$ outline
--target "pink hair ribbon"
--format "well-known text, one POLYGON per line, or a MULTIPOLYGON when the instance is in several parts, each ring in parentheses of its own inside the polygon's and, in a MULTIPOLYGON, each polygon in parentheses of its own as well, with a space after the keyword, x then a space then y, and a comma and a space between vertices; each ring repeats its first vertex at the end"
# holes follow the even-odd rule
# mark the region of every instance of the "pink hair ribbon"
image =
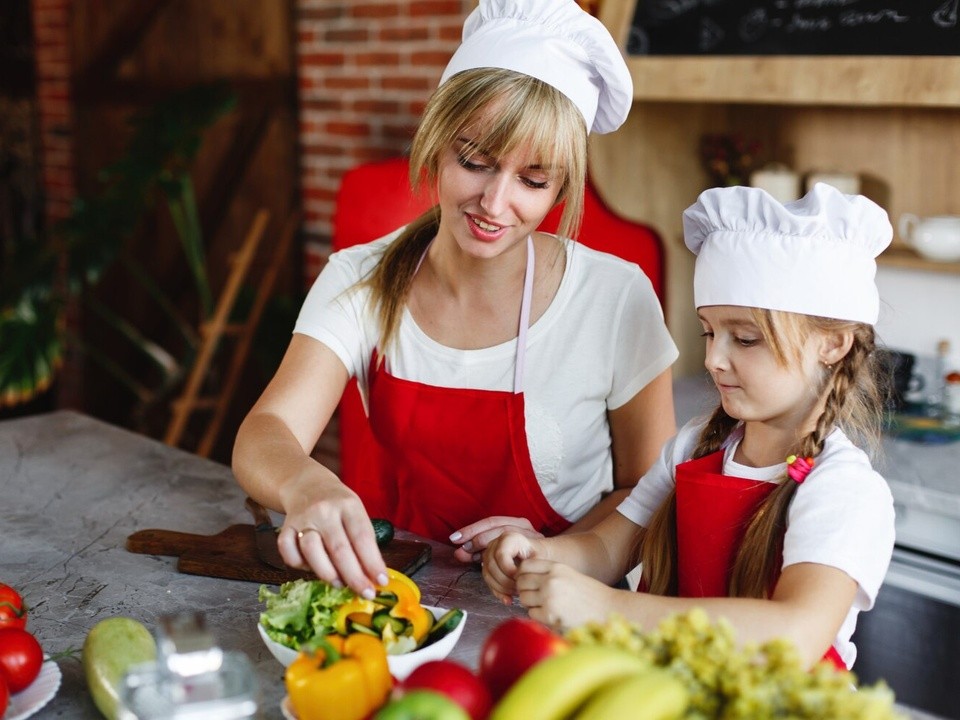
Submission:
POLYGON ((812 469, 815 463, 812 457, 805 458, 794 455, 790 455, 786 458, 787 466, 787 475, 798 484, 801 484, 812 469))

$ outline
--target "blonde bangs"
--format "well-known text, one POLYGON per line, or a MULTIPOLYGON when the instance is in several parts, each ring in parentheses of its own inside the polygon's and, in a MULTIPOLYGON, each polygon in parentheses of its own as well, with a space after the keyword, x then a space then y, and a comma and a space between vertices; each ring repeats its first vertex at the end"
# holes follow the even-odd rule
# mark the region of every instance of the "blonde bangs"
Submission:
POLYGON ((438 89, 427 106, 421 126, 411 148, 411 182, 435 184, 442 155, 454 142, 465 134, 470 136, 476 149, 493 157, 501 157, 516 151, 529 152, 530 163, 549 169, 560 186, 558 201, 567 201, 557 232, 562 237, 575 237, 582 214, 584 185, 586 177, 586 129, 581 115, 572 102, 556 89, 534 78, 507 70, 481 68, 457 74, 438 89), (481 126, 477 119, 492 104, 498 111, 481 126))

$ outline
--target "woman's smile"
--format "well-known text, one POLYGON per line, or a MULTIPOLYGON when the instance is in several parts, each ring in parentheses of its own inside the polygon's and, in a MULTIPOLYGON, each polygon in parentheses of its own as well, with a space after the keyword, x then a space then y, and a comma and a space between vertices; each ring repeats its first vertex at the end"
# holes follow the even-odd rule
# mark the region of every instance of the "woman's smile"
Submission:
POLYGON ((465 213, 467 220, 467 225, 474 237, 482 242, 494 242, 500 239, 506 232, 506 226, 496 224, 484 219, 480 216, 469 213, 465 213))

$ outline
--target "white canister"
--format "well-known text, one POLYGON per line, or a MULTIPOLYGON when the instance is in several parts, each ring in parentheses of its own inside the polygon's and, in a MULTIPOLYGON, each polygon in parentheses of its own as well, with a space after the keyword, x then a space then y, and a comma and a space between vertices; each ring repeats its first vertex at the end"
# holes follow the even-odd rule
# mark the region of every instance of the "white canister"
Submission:
POLYGON ((764 190, 780 202, 783 203, 795 201, 800 197, 800 177, 786 166, 778 163, 773 163, 753 172, 750 177, 750 186, 764 190))
POLYGON ((831 172, 816 172, 809 175, 806 181, 806 192, 810 191, 816 183, 824 183, 832 186, 841 192, 848 195, 856 195, 860 193, 860 181, 859 176, 851 173, 831 172))
POLYGON ((946 413, 951 416, 960 417, 960 373, 956 372, 952 372, 946 376, 943 391, 943 408, 946 413))

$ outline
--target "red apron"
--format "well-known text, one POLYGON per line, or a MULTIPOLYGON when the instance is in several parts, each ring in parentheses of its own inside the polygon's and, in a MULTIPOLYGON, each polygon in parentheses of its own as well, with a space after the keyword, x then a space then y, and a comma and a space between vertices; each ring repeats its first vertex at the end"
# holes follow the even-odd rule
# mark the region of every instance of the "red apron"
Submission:
POLYGON ((528 518, 535 529, 552 536, 571 525, 547 503, 534 472, 527 443, 522 383, 534 270, 533 241, 528 238, 527 265, 518 334, 514 392, 437 387, 394 377, 388 372, 386 360, 377 367, 377 352, 371 358, 368 405, 371 429, 388 458, 389 470, 384 477, 364 479, 361 487, 355 487, 371 516, 388 518, 397 526, 439 541, 449 542, 449 535, 458 528, 489 516, 499 515, 528 518))
MULTIPOLYGON (((747 524, 759 505, 775 487, 775 483, 723 475, 724 450, 703 457, 682 463, 676 467, 676 506, 678 561, 678 594, 682 597, 726 597, 735 555, 742 541, 747 524)), ((841 669, 847 669, 835 648, 831 647, 823 658, 841 669)))

